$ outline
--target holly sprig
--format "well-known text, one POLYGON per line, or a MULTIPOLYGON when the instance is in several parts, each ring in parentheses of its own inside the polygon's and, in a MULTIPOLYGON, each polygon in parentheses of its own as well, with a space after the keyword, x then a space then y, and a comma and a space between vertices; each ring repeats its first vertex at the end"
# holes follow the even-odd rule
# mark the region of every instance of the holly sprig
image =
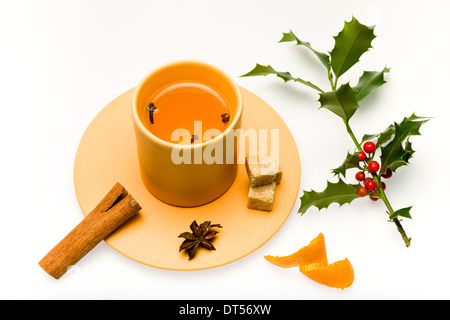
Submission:
POLYGON ((385 193, 386 183, 381 179, 389 179, 397 169, 408 164, 414 153, 410 140, 411 136, 420 135, 419 130, 422 124, 428 121, 430 117, 419 117, 414 114, 405 118, 399 123, 394 122, 383 131, 375 134, 364 134, 360 141, 356 139, 349 122, 352 117, 361 106, 360 102, 385 83, 385 75, 391 71, 386 67, 378 71, 364 71, 355 86, 351 86, 349 82, 345 83, 339 82, 341 76, 358 63, 361 56, 372 48, 372 42, 376 37, 374 33, 374 26, 366 26, 353 17, 334 38, 335 44, 331 52, 321 52, 314 49, 311 44, 298 38, 291 30, 283 35, 279 42, 294 42, 299 46, 304 46, 313 53, 325 68, 331 89, 327 91, 307 80, 293 76, 290 72, 284 72, 278 71, 271 66, 258 64, 249 72, 242 76, 264 76, 272 74, 280 78, 285 82, 292 81, 300 83, 317 91, 319 95, 320 108, 328 109, 342 119, 346 129, 356 148, 353 152, 349 152, 341 166, 330 171, 339 177, 336 183, 328 181, 326 188, 322 192, 310 191, 304 191, 301 197, 301 204, 298 211, 302 216, 310 207, 315 207, 319 210, 326 208, 333 203, 337 203, 341 206, 358 198, 367 196, 374 201, 381 199, 386 206, 390 221, 394 222, 406 246, 409 247, 411 239, 407 235, 398 217, 411 218, 410 213, 412 206, 394 210, 385 193), (357 169, 355 176, 356 183, 347 182, 347 170, 357 169))

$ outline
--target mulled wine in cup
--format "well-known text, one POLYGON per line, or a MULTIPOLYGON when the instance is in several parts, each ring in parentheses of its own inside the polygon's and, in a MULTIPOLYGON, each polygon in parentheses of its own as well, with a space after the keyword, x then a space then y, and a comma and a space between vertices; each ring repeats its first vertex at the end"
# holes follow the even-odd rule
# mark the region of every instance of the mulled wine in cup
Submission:
POLYGON ((215 66, 201 61, 191 60, 184 60, 169 63, 159 67, 145 76, 136 88, 133 100, 132 111, 141 177, 146 187, 155 197, 171 205, 189 207, 205 204, 218 198, 230 187, 236 178, 238 162, 237 156, 238 152, 239 132, 243 107, 241 94, 238 86, 230 76, 215 66))

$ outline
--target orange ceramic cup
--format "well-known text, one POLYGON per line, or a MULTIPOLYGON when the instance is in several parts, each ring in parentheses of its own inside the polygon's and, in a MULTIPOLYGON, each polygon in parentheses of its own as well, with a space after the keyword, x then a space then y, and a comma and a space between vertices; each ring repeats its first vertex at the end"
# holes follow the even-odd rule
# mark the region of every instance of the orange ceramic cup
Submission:
POLYGON ((133 99, 132 114, 136 138, 139 163, 142 180, 149 192, 162 201, 175 206, 190 207, 202 205, 212 201, 221 196, 233 183, 237 175, 238 157, 238 145, 239 139, 236 135, 240 129, 243 106, 241 94, 238 86, 230 76, 218 68, 204 62, 193 60, 182 60, 163 65, 146 75, 137 86, 133 99), (230 111, 230 123, 226 130, 211 140, 193 145, 186 144, 182 145, 162 140, 150 132, 143 124, 144 110, 147 106, 148 99, 162 88, 176 82, 196 82, 208 85, 223 97, 230 111), (180 154, 186 159, 185 154, 190 155, 191 161, 174 161, 173 154, 180 154), (215 149, 215 161, 205 160, 202 155, 211 154, 211 149, 215 149), (216 161, 221 150, 222 161, 216 161))

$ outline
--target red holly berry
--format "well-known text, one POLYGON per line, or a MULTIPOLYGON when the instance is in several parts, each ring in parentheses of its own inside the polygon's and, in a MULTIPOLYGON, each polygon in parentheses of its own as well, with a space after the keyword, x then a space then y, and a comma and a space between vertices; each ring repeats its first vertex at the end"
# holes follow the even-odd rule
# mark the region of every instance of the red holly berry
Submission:
POLYGON ((364 161, 366 158, 366 154, 362 151, 357 154, 359 158, 359 161, 364 161))
POLYGON ((364 143, 363 147, 364 151, 368 153, 372 153, 374 152, 376 147, 374 143, 372 142, 368 142, 364 143))
POLYGON ((387 168, 385 173, 381 175, 382 177, 387 179, 388 178, 392 177, 393 173, 391 169, 387 168))
POLYGON ((363 197, 367 195, 367 189, 364 187, 360 187, 359 189, 358 187, 357 194, 359 197, 363 197))
POLYGON ((386 188, 386 184, 383 182, 381 182, 381 184, 384 191, 386 188))
POLYGON ((357 172, 355 175, 355 179, 359 181, 363 181, 365 179, 365 175, 364 172, 360 171, 361 172, 357 172))
POLYGON ((376 188, 376 184, 374 180, 367 178, 364 182, 366 189, 370 190, 374 190, 376 188))
POLYGON ((380 166, 378 162, 376 161, 371 161, 368 165, 368 170, 373 173, 375 173, 379 170, 380 166))
POLYGON ((377 198, 370 196, 370 199, 373 201, 378 201, 378 198, 377 198))

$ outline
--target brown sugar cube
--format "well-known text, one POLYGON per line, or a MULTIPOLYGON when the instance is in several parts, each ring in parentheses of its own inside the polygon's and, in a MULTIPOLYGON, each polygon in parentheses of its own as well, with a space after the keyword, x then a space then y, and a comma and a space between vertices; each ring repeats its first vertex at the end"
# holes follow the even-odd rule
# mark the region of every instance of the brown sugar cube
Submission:
POLYGON ((276 183, 274 180, 273 182, 266 185, 255 187, 250 187, 249 191, 247 207, 250 209, 265 211, 271 211, 273 207, 276 183))
POLYGON ((275 181, 277 185, 279 185, 281 181, 283 173, 281 167, 279 167, 279 168, 276 175, 275 181))
POLYGON ((268 184, 274 181, 278 184, 280 183, 282 176, 282 171, 281 171, 278 159, 272 156, 270 152, 266 151, 262 151, 255 154, 250 154, 246 156, 245 161, 246 170, 252 187, 260 186, 268 184))

